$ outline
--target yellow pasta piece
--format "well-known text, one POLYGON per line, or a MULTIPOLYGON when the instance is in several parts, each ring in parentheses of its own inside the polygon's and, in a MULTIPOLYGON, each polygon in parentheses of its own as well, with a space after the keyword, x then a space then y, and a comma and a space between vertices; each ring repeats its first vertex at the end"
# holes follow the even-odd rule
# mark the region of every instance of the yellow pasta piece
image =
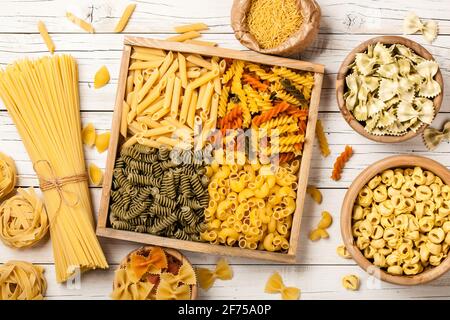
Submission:
POLYGON ((360 285, 360 281, 358 276, 354 275, 347 275, 342 278, 342 284, 344 288, 351 291, 355 291, 359 290, 360 285))
POLYGON ((323 238, 328 238, 329 236, 328 232, 327 231, 323 229, 317 228, 310 232, 309 238, 311 241, 315 241, 319 240, 323 238))
POLYGON ((208 269, 204 268, 196 268, 199 284, 202 289, 207 290, 212 287, 216 279, 225 280, 231 280, 233 276, 232 270, 226 260, 222 258, 217 263, 215 270, 212 271, 208 269))
POLYGON ((329 156, 331 152, 329 148, 328 142, 325 134, 324 131, 321 120, 317 120, 316 127, 316 134, 319 144, 320 151, 323 156, 325 157, 329 156))
POLYGON ((280 293, 283 300, 298 300, 300 296, 300 289, 299 289, 295 287, 286 287, 283 282, 282 278, 278 272, 274 272, 269 278, 265 286, 265 292, 268 293, 272 294, 276 293, 280 293))
POLYGON ((82 140, 84 144, 90 147, 94 146, 94 145, 96 141, 96 133, 94 125, 92 123, 88 123, 82 130, 81 136, 82 134, 82 140))
POLYGON ((321 204, 322 202, 322 195, 319 189, 313 186, 308 186, 306 190, 306 191, 313 199, 316 203, 321 204))
POLYGON ((68 19, 70 21, 80 27, 84 30, 90 33, 94 33, 95 31, 92 25, 89 23, 77 17, 71 13, 70 12, 66 12, 66 16, 68 19))
POLYGON ((191 31, 200 31, 207 30, 209 29, 207 25, 203 23, 195 23, 193 24, 183 25, 177 26, 174 28, 175 32, 179 33, 183 33, 191 31))
POLYGON ((351 259, 352 257, 345 246, 346 245, 341 245, 336 248, 336 253, 341 257, 347 259, 351 259))
POLYGON ((89 174, 90 182, 95 186, 100 186, 103 180, 103 172, 99 167, 92 163, 89 166, 89 174))
POLYGON ((97 135, 95 142, 95 144, 96 148, 99 153, 102 153, 108 149, 110 140, 110 132, 107 132, 97 135))
POLYGON ((42 21, 39 21, 38 24, 38 28, 39 32, 45 43, 50 53, 53 54, 55 50, 55 46, 51 38, 48 33, 47 29, 45 25, 42 21))
POLYGON ((102 66, 96 73, 95 75, 94 82, 94 88, 97 89, 102 87, 109 83, 110 79, 110 75, 108 70, 106 66, 102 66))
POLYGON ((322 214, 322 218, 319 223, 318 226, 319 229, 326 229, 330 227, 332 223, 332 218, 331 214, 327 211, 323 211, 322 214))
POLYGON ((128 5, 127 6, 123 12, 121 17, 118 22, 114 30, 114 32, 118 33, 123 31, 127 24, 129 20, 135 9, 136 5, 136 4, 133 3, 128 5))
POLYGON ((170 37, 166 39, 167 41, 182 42, 186 40, 191 39, 197 38, 201 36, 199 32, 195 31, 188 31, 188 32, 178 35, 170 37))
POLYGON ((20 261, 9 261, 0 266, 0 300, 43 300, 47 287, 47 283, 43 274, 44 270, 42 267, 34 265, 28 262, 20 261))
POLYGON ((33 188, 24 189, 19 188, 16 195, 5 201, 0 207, 0 239, 7 245, 16 248, 28 247, 32 246, 44 238, 48 230, 48 218, 46 210, 42 202, 37 196, 33 188))

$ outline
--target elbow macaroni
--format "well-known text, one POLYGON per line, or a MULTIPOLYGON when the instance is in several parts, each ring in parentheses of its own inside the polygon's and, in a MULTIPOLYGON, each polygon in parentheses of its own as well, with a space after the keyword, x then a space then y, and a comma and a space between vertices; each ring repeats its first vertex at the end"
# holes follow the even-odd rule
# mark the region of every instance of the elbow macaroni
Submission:
POLYGON ((236 245, 240 247, 254 250, 259 249, 273 252, 278 251, 286 252, 289 248, 290 229, 292 225, 292 216, 296 208, 296 193, 295 188, 297 180, 296 174, 300 166, 300 162, 295 160, 290 163, 276 168, 258 163, 238 165, 220 165, 214 161, 206 171, 211 179, 208 189, 211 200, 205 212, 208 221, 207 230, 202 233, 202 239, 209 242, 230 246, 236 245))

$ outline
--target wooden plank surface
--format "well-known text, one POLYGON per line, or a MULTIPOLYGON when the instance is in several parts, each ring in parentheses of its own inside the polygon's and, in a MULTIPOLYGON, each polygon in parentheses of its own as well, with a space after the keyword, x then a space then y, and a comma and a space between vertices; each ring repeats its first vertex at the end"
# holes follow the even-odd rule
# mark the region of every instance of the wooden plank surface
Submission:
MULTIPOLYGON (((447 1, 431 0, 374 1, 368 0, 353 1, 319 0, 322 10, 322 21, 320 33, 310 48, 298 56, 304 60, 326 65, 320 108, 320 116, 329 140, 332 153, 327 159, 322 158, 315 145, 311 162, 310 183, 317 185, 323 193, 324 201, 319 207, 307 196, 301 226, 298 253, 299 259, 296 265, 288 266, 240 258, 230 258, 235 275, 232 281, 219 282, 208 292, 200 291, 200 297, 206 299, 272 299, 280 296, 263 294, 265 281, 273 271, 280 271, 287 284, 301 287, 303 299, 430 299, 437 298, 450 299, 450 274, 421 287, 403 287, 382 283, 375 283, 351 260, 344 260, 336 255, 335 249, 341 242, 338 219, 342 200, 350 183, 367 165, 390 155, 409 153, 427 156, 450 168, 449 143, 444 143, 432 152, 427 151, 419 138, 397 145, 373 143, 353 132, 340 115, 335 101, 334 84, 337 71, 342 61, 351 49, 368 38, 386 34, 401 35, 402 20, 408 11, 415 11, 421 18, 438 20, 440 35, 433 44, 427 44, 420 35, 407 36, 421 44, 434 55, 440 66, 445 84, 443 106, 432 126, 440 127, 450 116, 450 92, 446 83, 450 81, 450 18, 447 1), (319 222, 321 210, 330 210, 335 220, 330 229, 330 238, 313 244, 307 238, 307 233, 319 222), (356 154, 347 165, 341 181, 335 182, 329 178, 335 157, 343 150, 345 144, 352 144, 356 154), (352 273, 362 276, 362 289, 358 292, 345 292, 340 283, 340 277, 352 273)), ((122 0, 103 0, 68 2, 63 0, 43 1, 0 0, 0 66, 24 56, 36 57, 48 53, 37 31, 36 22, 41 20, 45 21, 58 52, 70 53, 78 60, 80 67, 80 91, 83 123, 92 122, 99 131, 109 130, 111 123, 124 35, 111 33, 123 7, 130 1, 122 0), (92 21, 98 34, 85 34, 65 18, 66 10, 92 21), (111 82, 103 89, 93 90, 93 75, 103 63, 111 72, 111 82)), ((196 0, 189 1, 175 0, 142 0, 137 2, 136 10, 124 33, 128 35, 163 39, 173 34, 173 25, 203 21, 212 27, 201 38, 219 43, 219 47, 246 50, 235 38, 229 25, 229 12, 231 0, 222 1, 196 0)), ((114 240, 100 239, 112 269, 106 271, 93 271, 82 275, 81 287, 73 289, 55 283, 51 244, 49 239, 35 248, 24 250, 13 250, 0 244, 0 263, 13 259, 20 259, 44 265, 49 284, 48 299, 108 299, 111 288, 113 271, 122 258, 140 244, 114 240)), ((37 186, 37 181, 28 158, 16 130, 6 112, 4 107, 0 102, 0 150, 8 153, 16 160, 20 186, 37 186)), ((217 260, 216 256, 188 253, 187 257, 196 265, 211 267, 217 260)), ((86 149, 86 161, 95 163, 104 168, 107 154, 99 154, 93 149, 86 149)), ((94 207, 98 212, 101 193, 100 188, 91 188, 94 207)))

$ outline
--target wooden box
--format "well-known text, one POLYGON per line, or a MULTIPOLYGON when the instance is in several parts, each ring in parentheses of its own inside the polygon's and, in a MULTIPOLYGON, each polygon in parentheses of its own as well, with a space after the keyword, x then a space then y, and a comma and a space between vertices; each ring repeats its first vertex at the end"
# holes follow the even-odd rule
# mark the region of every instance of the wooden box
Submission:
POLYGON ((135 37, 125 37, 124 46, 119 77, 116 101, 113 119, 111 137, 104 179, 97 229, 97 235, 105 237, 155 245, 210 254, 237 256, 259 259, 263 259, 281 262, 294 263, 298 246, 300 227, 309 172, 321 91, 324 70, 324 66, 307 62, 284 58, 265 55, 250 51, 240 51, 181 43, 135 37), (199 54, 207 56, 218 56, 224 58, 239 59, 269 65, 283 66, 294 69, 313 72, 315 80, 311 98, 301 166, 299 172, 299 179, 296 204, 290 238, 290 247, 287 253, 280 253, 257 250, 244 249, 211 244, 174 239, 147 234, 113 229, 109 224, 108 218, 110 195, 114 165, 119 147, 124 141, 120 134, 120 122, 130 58, 132 46, 144 47, 199 54))

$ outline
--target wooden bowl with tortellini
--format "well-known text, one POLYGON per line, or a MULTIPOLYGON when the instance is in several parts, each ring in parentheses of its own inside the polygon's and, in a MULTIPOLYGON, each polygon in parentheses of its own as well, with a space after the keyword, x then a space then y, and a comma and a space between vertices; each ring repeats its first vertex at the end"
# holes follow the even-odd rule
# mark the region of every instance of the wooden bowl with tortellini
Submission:
POLYGON ((443 95, 443 78, 438 65, 431 54, 423 47, 414 41, 398 36, 382 36, 367 40, 352 50, 343 62, 338 72, 336 83, 336 95, 339 108, 345 120, 356 132, 373 141, 385 143, 394 143, 408 140, 422 133, 435 117, 441 106, 443 95))
POLYGON ((350 186, 345 196, 341 211, 341 232, 345 246, 356 263, 371 275, 387 282, 403 285, 416 285, 428 282, 442 275, 450 269, 449 251, 450 247, 450 172, 447 168, 435 161, 421 156, 401 155, 386 158, 373 164, 360 173, 350 186))

